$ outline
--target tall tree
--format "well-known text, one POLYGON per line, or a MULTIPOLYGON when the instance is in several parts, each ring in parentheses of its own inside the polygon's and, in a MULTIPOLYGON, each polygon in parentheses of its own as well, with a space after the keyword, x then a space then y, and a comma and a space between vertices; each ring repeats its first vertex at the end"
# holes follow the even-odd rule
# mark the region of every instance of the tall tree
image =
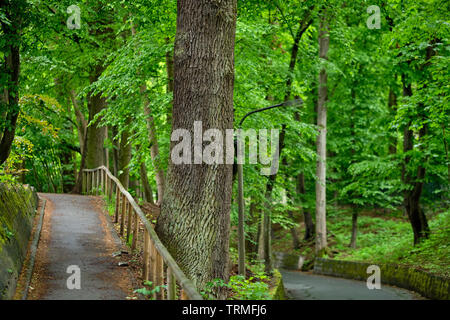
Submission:
POLYGON ((22 0, 18 1, 8 1, 0 2, 0 22, 1 26, 0 33, 2 37, 2 41, 0 47, 0 51, 3 60, 0 64, 0 69, 2 74, 0 78, 0 118, 1 122, 0 127, 0 165, 4 163, 10 154, 15 134, 17 120, 20 112, 19 103, 19 86, 20 60, 20 50, 22 39, 22 29, 26 15, 25 13, 28 3, 22 0))
MULTIPOLYGON (((328 95, 327 80, 327 72, 324 65, 320 71, 319 78, 318 100, 317 111, 317 122, 319 133, 317 140, 317 168, 316 173, 317 177, 316 186, 316 253, 320 256, 327 247, 326 226, 326 150, 327 114, 327 99, 328 95)), ((323 9, 321 13, 319 29, 319 36, 318 40, 319 44, 319 58, 323 60, 328 60, 329 38, 329 34, 327 18, 327 12, 323 9)))
MULTIPOLYGON (((216 128, 224 134, 226 129, 233 129, 234 47, 237 9, 236 0, 213 1, 209 0, 177 0, 177 26, 174 55, 174 82, 173 129, 188 129, 193 137, 194 121, 202 121, 203 129, 216 128)), ((228 267, 229 234, 232 181, 232 166, 226 164, 202 165, 183 164, 177 165, 170 161, 167 178, 167 183, 161 210, 156 229, 162 240, 189 278, 193 280, 198 288, 204 288, 207 283, 216 278, 227 280, 229 272, 228 267)), ((224 290, 219 288, 217 294, 220 299, 224 297, 224 290)), ((172 142, 171 149, 176 145, 172 142)))

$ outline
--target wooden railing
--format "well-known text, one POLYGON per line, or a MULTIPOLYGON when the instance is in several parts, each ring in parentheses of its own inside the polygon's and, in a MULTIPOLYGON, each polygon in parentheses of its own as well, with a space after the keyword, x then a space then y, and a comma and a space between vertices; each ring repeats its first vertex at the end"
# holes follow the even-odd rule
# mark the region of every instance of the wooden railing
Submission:
MULTIPOLYGON (((114 223, 120 223, 120 235, 126 235, 127 243, 132 236, 131 246, 131 250, 140 250, 143 254, 143 279, 152 282, 154 287, 160 287, 159 292, 154 292, 154 298, 161 300, 175 300, 179 298, 183 300, 189 299, 194 300, 202 300, 202 296, 197 291, 192 281, 188 279, 171 255, 159 239, 153 227, 141 209, 130 194, 105 166, 94 169, 83 169, 83 193, 98 195, 102 193, 107 196, 110 201, 115 195, 115 202, 114 223), (143 238, 143 243, 139 249, 138 240, 143 238), (143 224, 143 232, 140 232, 139 224, 143 224)), ((155 213, 160 208, 155 206, 155 213)))

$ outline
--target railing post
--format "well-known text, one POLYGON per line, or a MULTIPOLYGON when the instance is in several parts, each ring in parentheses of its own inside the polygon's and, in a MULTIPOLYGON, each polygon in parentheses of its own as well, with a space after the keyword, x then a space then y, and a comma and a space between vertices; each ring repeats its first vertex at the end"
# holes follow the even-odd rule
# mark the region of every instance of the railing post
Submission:
POLYGON ((96 172, 96 181, 97 185, 96 190, 96 196, 100 195, 99 194, 100 184, 100 173, 101 173, 98 168, 95 172, 96 172))
POLYGON ((85 194, 88 195, 89 187, 89 172, 86 171, 85 173, 86 175, 85 179, 86 177, 86 189, 85 194))
POLYGON ((144 229, 144 239, 143 258, 143 263, 144 261, 143 268, 143 277, 144 281, 150 280, 149 279, 149 248, 150 238, 148 233, 146 229, 144 229))
POLYGON ((139 224, 138 216, 136 212, 135 212, 133 208, 132 210, 134 222, 133 235, 131 249, 132 251, 136 250, 136 245, 138 240, 139 224))
POLYGON ((121 215, 120 218, 120 235, 123 236, 124 232, 125 214, 126 203, 126 199, 125 195, 122 195, 121 215))
POLYGON ((108 198, 111 202, 112 196, 112 179, 108 177, 107 178, 108 184, 107 182, 108 188, 108 198))
POLYGON ((127 217, 127 231, 126 233, 127 237, 126 239, 128 244, 130 237, 132 225, 132 209, 131 204, 127 202, 127 211, 126 209, 127 217))
POLYGON ((162 256, 160 255, 155 246, 153 246, 153 255, 155 259, 155 262, 153 270, 154 270, 154 277, 153 275, 154 283, 155 287, 160 286, 160 291, 155 295, 155 299, 160 300, 164 300, 164 291, 161 287, 164 283, 164 265, 162 256))
POLYGON ((105 196, 107 194, 106 191, 106 174, 104 170, 103 171, 103 167, 101 170, 102 178, 102 192, 105 196))
MULTIPOLYGON (((152 282, 153 286, 156 286, 155 279, 156 279, 155 274, 156 258, 155 254, 155 250, 153 242, 149 236, 148 254, 149 256, 149 264, 148 268, 149 270, 148 272, 149 276, 149 280, 152 282)), ((154 297, 155 299, 155 294, 154 297)))
POLYGON ((120 198, 121 200, 120 194, 120 190, 118 185, 116 185, 116 195, 115 210, 114 219, 114 223, 116 223, 118 222, 119 212, 120 198))
POLYGON ((82 194, 84 194, 85 190, 85 172, 82 170, 80 173, 82 178, 81 193, 82 194))
POLYGON ((91 188, 90 192, 93 196, 93 191, 95 187, 95 172, 91 171, 93 172, 90 172, 91 176, 91 188))
POLYGON ((167 299, 170 300, 176 300, 176 280, 170 267, 167 267, 167 299))

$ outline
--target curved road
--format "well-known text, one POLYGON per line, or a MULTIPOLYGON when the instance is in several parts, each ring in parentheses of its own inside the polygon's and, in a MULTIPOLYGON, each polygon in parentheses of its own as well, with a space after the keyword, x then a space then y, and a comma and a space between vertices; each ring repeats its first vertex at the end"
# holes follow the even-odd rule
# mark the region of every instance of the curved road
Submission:
POLYGON ((407 290, 389 286, 382 284, 380 289, 369 290, 365 282, 319 275, 296 271, 281 270, 284 286, 290 299, 297 300, 410 300, 421 299, 416 293, 407 290))

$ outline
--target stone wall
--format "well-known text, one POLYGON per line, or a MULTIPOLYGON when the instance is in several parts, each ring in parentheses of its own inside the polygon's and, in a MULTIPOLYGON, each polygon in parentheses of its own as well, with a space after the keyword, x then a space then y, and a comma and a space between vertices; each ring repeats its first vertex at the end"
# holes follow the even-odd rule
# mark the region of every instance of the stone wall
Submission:
POLYGON ((271 300, 287 300, 282 277, 281 273, 276 269, 274 269, 273 274, 273 280, 274 284, 269 293, 271 300))
POLYGON ((38 198, 36 193, 32 187, 17 185, 0 184, 0 300, 9 299, 14 295, 17 280, 27 253, 28 242, 32 228, 33 220, 38 202, 38 198))
MULTIPOLYGON (((438 276, 419 270, 391 264, 375 264, 380 267, 381 273, 381 282, 388 285, 393 285, 419 293, 423 296, 431 299, 450 300, 450 279, 438 276)), ((370 275, 367 272, 367 267, 376 263, 365 263, 361 262, 345 261, 316 258, 314 266, 314 273, 352 279, 366 281, 370 275)))

